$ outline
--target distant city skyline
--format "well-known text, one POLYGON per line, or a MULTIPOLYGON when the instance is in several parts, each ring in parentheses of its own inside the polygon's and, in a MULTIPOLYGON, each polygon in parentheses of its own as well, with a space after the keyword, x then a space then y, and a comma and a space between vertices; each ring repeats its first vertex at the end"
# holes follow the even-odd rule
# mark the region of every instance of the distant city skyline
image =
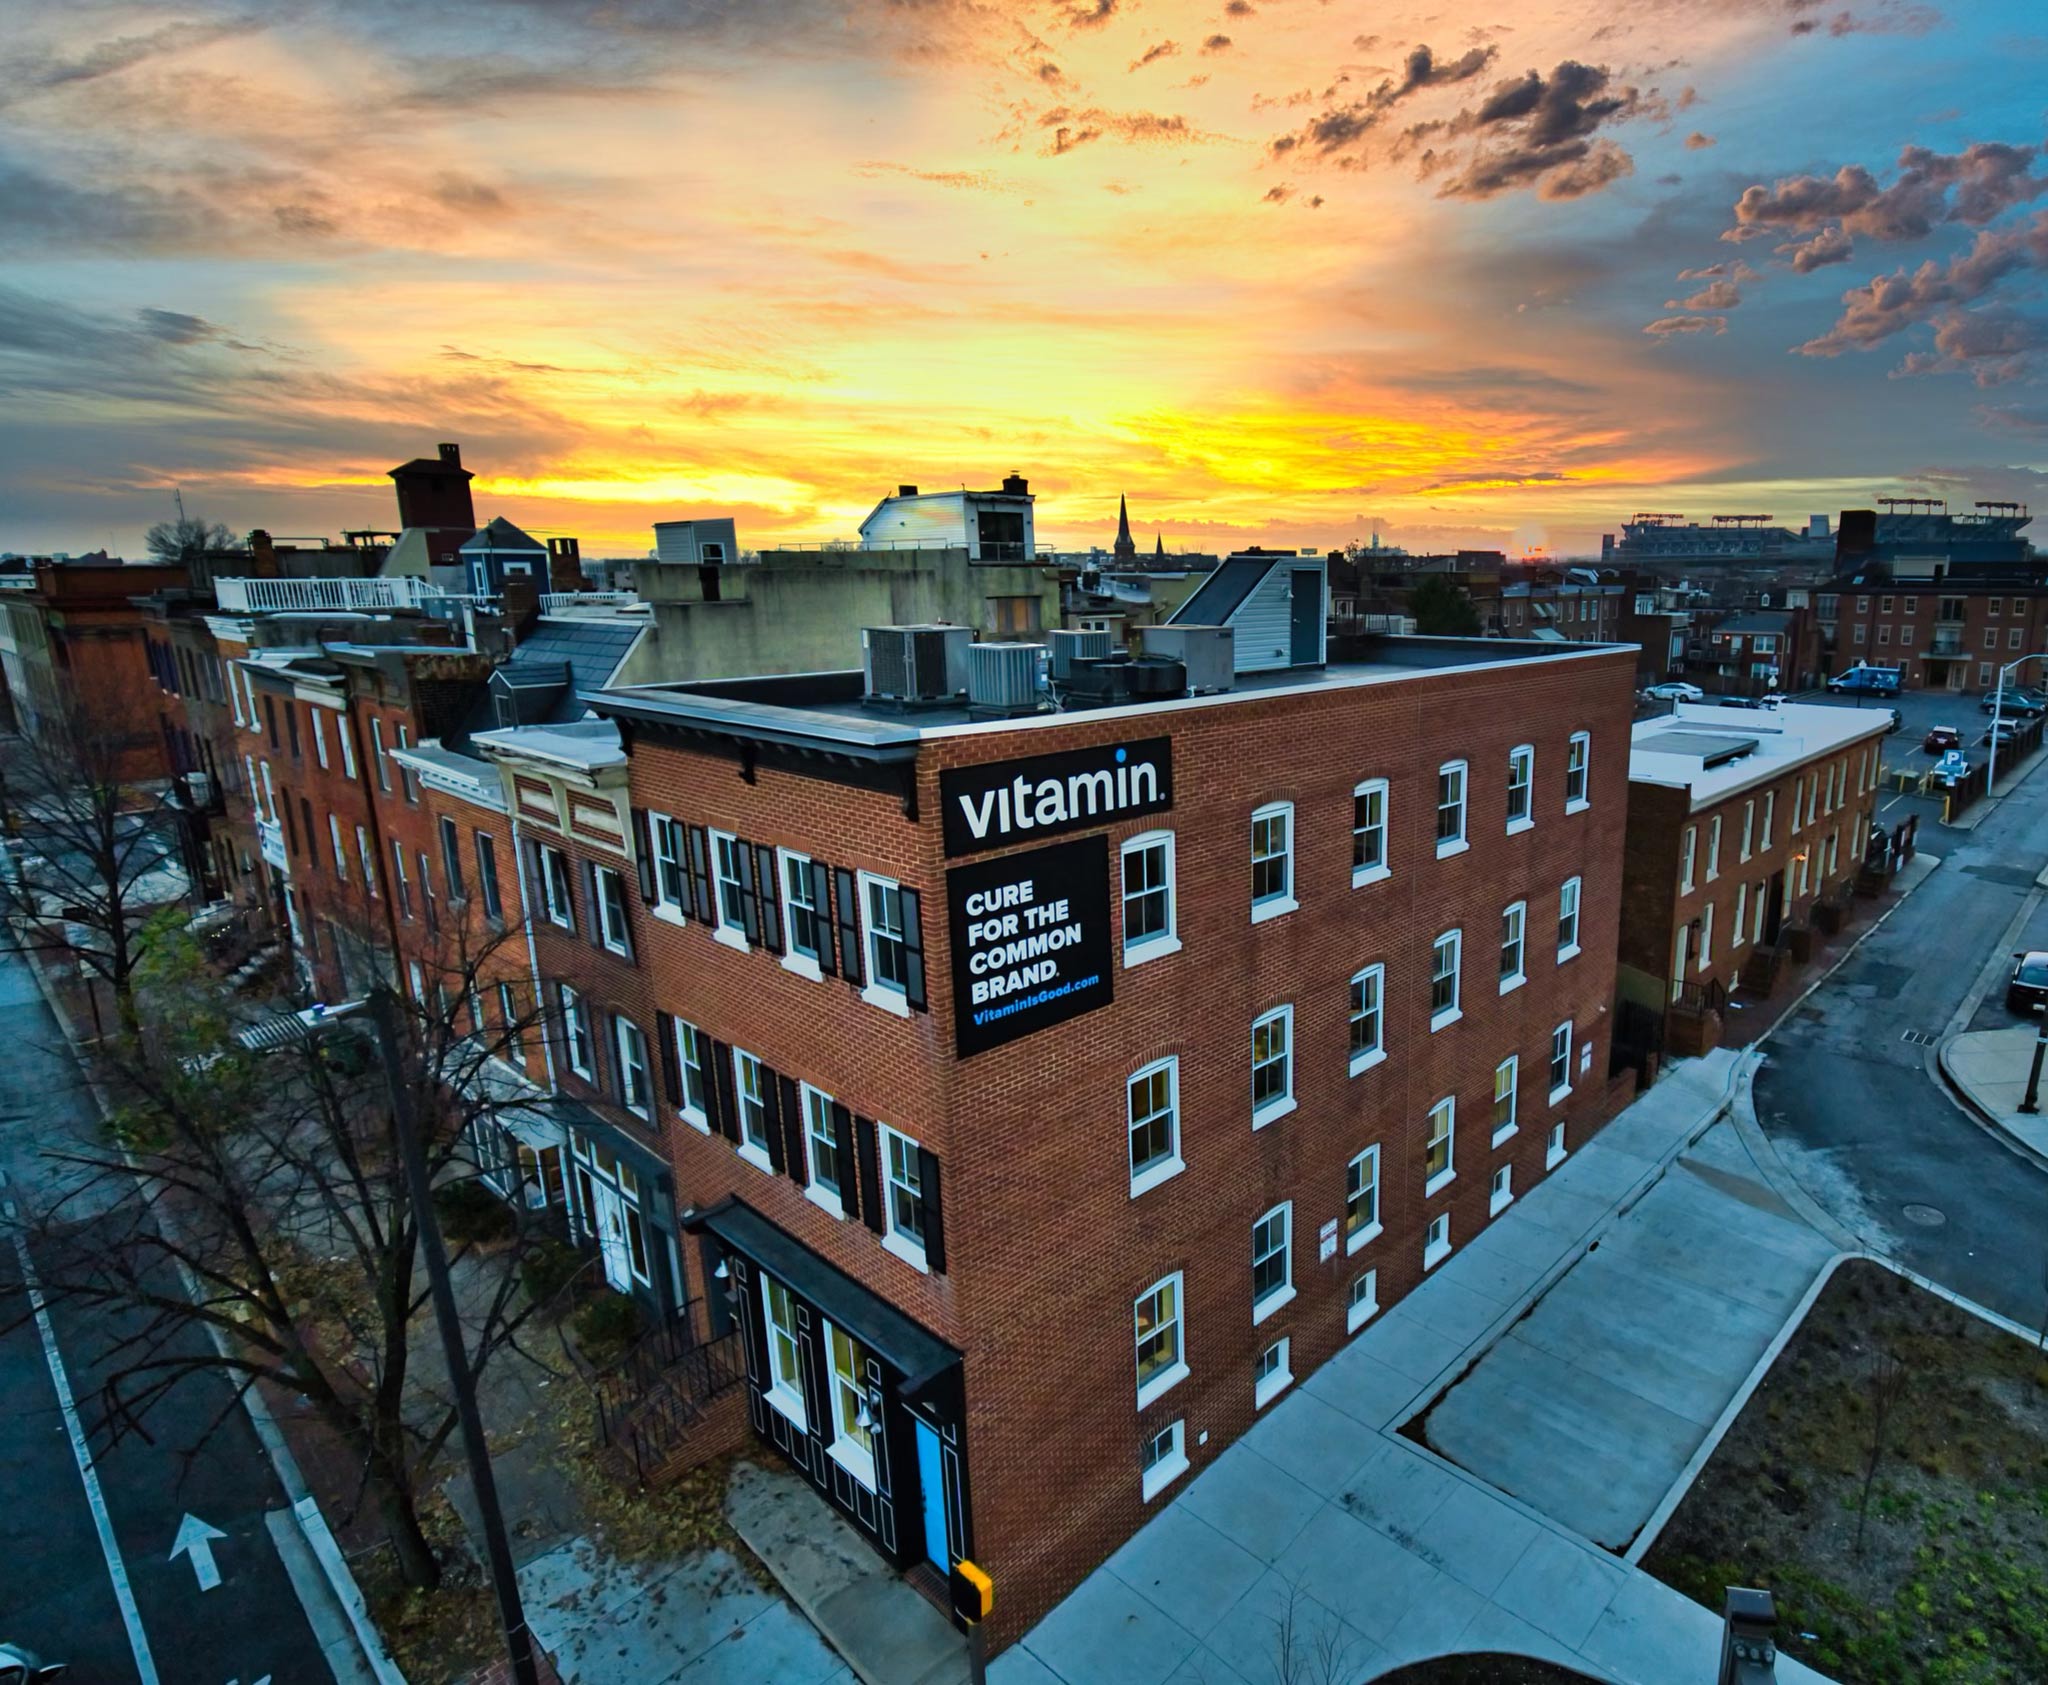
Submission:
POLYGON ((2017 1, 1943 10, 1909 0, 1739 0, 1603 14, 1555 3, 1499 16, 1468 7, 1353 10, 1292 0, 1050 0, 995 9, 976 0, 688 0, 662 7, 316 0, 273 14, 212 0, 170 7, 96 1, 27 16, 0 50, 0 201, 10 232, 0 323, 0 550, 139 553, 177 486, 195 516, 288 535, 390 525, 389 466, 455 438, 476 473, 476 508, 602 555, 644 552, 654 520, 731 514, 746 545, 841 537, 896 483, 992 485, 1013 469, 1031 478, 1044 543, 1108 547, 1123 494, 1142 548, 1366 542, 1589 555, 1635 511, 1768 512, 1788 527, 1893 493, 2034 501, 2048 470, 2047 187, 2040 94, 2048 48, 2017 1))

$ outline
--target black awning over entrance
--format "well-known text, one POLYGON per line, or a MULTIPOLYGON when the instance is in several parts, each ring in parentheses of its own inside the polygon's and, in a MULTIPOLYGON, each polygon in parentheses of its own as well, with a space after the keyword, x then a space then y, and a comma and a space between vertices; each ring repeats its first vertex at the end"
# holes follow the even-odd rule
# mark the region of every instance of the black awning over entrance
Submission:
POLYGON ((901 1375, 900 1394, 908 1398, 959 1363, 962 1354, 826 1261, 735 1197, 698 1214, 685 1225, 692 1230, 704 1229, 784 1282, 832 1322, 850 1332, 901 1375))

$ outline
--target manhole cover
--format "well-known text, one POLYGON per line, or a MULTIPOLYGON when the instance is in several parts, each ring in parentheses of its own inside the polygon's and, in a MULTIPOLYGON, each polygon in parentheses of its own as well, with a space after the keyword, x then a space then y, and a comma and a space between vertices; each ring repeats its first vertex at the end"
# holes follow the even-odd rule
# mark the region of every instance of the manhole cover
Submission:
POLYGON ((1907 1220, 1917 1225, 1932 1228, 1940 1227, 1946 1222, 1945 1214, 1939 1209, 1929 1205, 1918 1203, 1908 1203, 1903 1208, 1903 1214, 1907 1220))

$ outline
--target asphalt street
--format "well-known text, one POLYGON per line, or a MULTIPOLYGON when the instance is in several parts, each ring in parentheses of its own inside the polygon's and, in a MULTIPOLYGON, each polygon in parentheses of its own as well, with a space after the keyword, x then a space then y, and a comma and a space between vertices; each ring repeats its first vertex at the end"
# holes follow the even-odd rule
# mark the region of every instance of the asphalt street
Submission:
MULTIPOLYGON (((1934 1067, 1933 1050, 1989 963, 2007 955, 2006 936, 2023 909, 2034 909, 2014 942, 2048 944, 2048 920, 2033 884, 2048 859, 2048 778, 2037 771, 2015 786, 2005 784, 1999 805, 1971 832, 1946 829, 1923 818, 1919 842, 1944 862, 1771 1036, 1754 1091, 1758 1119, 1803 1188, 1867 1246, 2032 1328, 2048 1317, 2048 1175, 2003 1144, 1953 1100, 1934 1067)), ((1887 761, 1914 761, 1916 718, 1945 706, 1959 717, 1974 715, 1974 698, 1914 700, 1906 731, 1891 740, 1887 761)), ((1996 982, 1975 1017, 1979 1023, 2007 1022, 1996 982)))
MULTIPOLYGON (((269 1512, 290 1510, 285 1494, 225 1378, 212 1373, 182 1386, 145 1420, 146 1432, 112 1442, 95 1428, 106 1361, 124 1326, 121 1314, 92 1310, 57 1296, 42 1319, 18 1318, 19 1301, 0 1300, 0 1382, 0 1637, 68 1664, 78 1685, 262 1685, 326 1685, 332 1678, 265 1522, 269 1512), (67 1415, 51 1349, 75 1406, 67 1415), (199 1543, 173 1556, 182 1527, 199 1543), (76 1444, 83 1441, 90 1472, 82 1470, 76 1444)), ((0 1217, 35 1208, 54 1175, 44 1154, 88 1133, 91 1103, 48 1010, 18 957, 0 954, 0 1217)), ((0 1220, 0 1285, 22 1278, 15 1223, 0 1220)), ((196 1328, 188 1350, 203 1349, 196 1328)))

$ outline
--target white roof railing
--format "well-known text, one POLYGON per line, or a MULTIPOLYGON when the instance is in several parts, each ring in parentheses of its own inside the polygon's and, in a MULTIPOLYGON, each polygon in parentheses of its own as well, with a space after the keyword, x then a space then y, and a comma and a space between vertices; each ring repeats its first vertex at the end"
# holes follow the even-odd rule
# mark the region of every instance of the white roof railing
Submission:
POLYGON ((462 600, 416 576, 401 575, 384 577, 280 578, 218 578, 214 584, 217 607, 229 613, 409 609, 462 600))

